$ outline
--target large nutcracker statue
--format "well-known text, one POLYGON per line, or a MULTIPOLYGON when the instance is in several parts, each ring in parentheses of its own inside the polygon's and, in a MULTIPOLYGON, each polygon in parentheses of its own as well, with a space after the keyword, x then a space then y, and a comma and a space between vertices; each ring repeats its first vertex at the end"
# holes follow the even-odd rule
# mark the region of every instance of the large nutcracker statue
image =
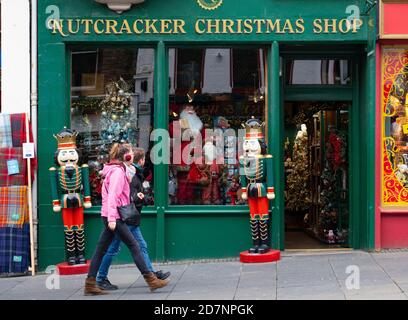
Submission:
POLYGON ((272 156, 266 153, 266 146, 262 129, 264 124, 256 119, 250 119, 245 124, 246 133, 243 148, 243 154, 240 158, 241 174, 240 172, 241 182, 242 200, 248 200, 250 212, 250 220, 253 245, 249 250, 249 253, 256 253, 263 254, 269 252, 269 202, 275 198, 273 183, 273 169, 272 156))
POLYGON ((84 223, 83 208, 89 208, 92 206, 91 202, 89 182, 89 170, 88 165, 78 166, 79 155, 76 146, 76 138, 78 133, 65 128, 54 136, 58 142, 58 148, 55 154, 55 162, 60 167, 53 167, 49 168, 50 174, 53 209, 54 213, 62 211, 62 215, 64 227, 67 262, 69 265, 82 264, 86 264, 85 253, 84 223))

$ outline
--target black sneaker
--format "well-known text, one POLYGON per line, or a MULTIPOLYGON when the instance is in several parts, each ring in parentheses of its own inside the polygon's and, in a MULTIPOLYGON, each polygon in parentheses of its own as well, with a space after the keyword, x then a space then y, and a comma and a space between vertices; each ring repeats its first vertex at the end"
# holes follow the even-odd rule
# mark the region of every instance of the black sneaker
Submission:
POLYGON ((155 272, 155 274, 158 279, 163 280, 167 279, 171 274, 170 272, 165 272, 165 274, 162 270, 158 270, 160 271, 155 272))
POLYGON ((96 282, 97 285, 100 289, 110 291, 119 289, 118 288, 118 286, 111 284, 109 280, 107 279, 105 279, 101 282, 96 282))

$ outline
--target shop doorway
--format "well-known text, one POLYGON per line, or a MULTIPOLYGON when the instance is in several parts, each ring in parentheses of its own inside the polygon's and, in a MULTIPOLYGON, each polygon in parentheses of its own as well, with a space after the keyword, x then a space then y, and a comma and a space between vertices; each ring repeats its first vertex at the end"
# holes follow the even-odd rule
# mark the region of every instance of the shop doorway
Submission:
POLYGON ((334 101, 307 101, 299 101, 293 102, 287 101, 284 105, 284 135, 285 139, 284 154, 285 182, 285 249, 318 249, 341 248, 349 246, 349 210, 350 206, 349 195, 349 154, 348 139, 350 135, 350 102, 334 101))

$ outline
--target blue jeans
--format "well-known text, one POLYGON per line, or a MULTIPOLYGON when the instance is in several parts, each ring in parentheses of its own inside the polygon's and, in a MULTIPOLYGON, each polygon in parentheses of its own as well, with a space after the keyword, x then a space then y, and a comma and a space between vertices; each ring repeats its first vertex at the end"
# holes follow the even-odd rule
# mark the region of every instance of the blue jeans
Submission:
MULTIPOLYGON (((114 239, 103 258, 102 262, 99 269, 97 279, 96 277, 97 282, 101 282, 107 278, 110 266, 114 257, 118 254, 120 250, 121 240, 116 233, 114 239)), ((147 267, 149 271, 154 272, 154 270, 148 254, 147 245, 145 241, 141 232, 140 227, 128 225, 130 231, 138 243, 143 257, 145 261, 147 267)))

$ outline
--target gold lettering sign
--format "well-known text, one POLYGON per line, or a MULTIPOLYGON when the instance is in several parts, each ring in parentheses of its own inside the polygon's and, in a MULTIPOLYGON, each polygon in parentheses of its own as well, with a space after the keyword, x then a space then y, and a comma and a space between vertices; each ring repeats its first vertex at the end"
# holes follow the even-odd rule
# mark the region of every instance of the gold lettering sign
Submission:
MULTIPOLYGON (((199 35, 208 34, 268 34, 272 33, 279 34, 302 34, 309 30, 315 34, 340 34, 357 33, 363 25, 363 21, 359 19, 350 20, 346 19, 315 18, 311 23, 307 24, 303 18, 292 19, 207 19, 200 18, 195 21, 193 28, 194 32, 199 35)), ((127 35, 158 34, 162 35, 171 34, 187 34, 186 21, 181 19, 103 19, 66 19, 52 20, 49 22, 51 33, 57 35, 64 37, 81 34, 88 35, 92 34, 101 35, 127 35)))

